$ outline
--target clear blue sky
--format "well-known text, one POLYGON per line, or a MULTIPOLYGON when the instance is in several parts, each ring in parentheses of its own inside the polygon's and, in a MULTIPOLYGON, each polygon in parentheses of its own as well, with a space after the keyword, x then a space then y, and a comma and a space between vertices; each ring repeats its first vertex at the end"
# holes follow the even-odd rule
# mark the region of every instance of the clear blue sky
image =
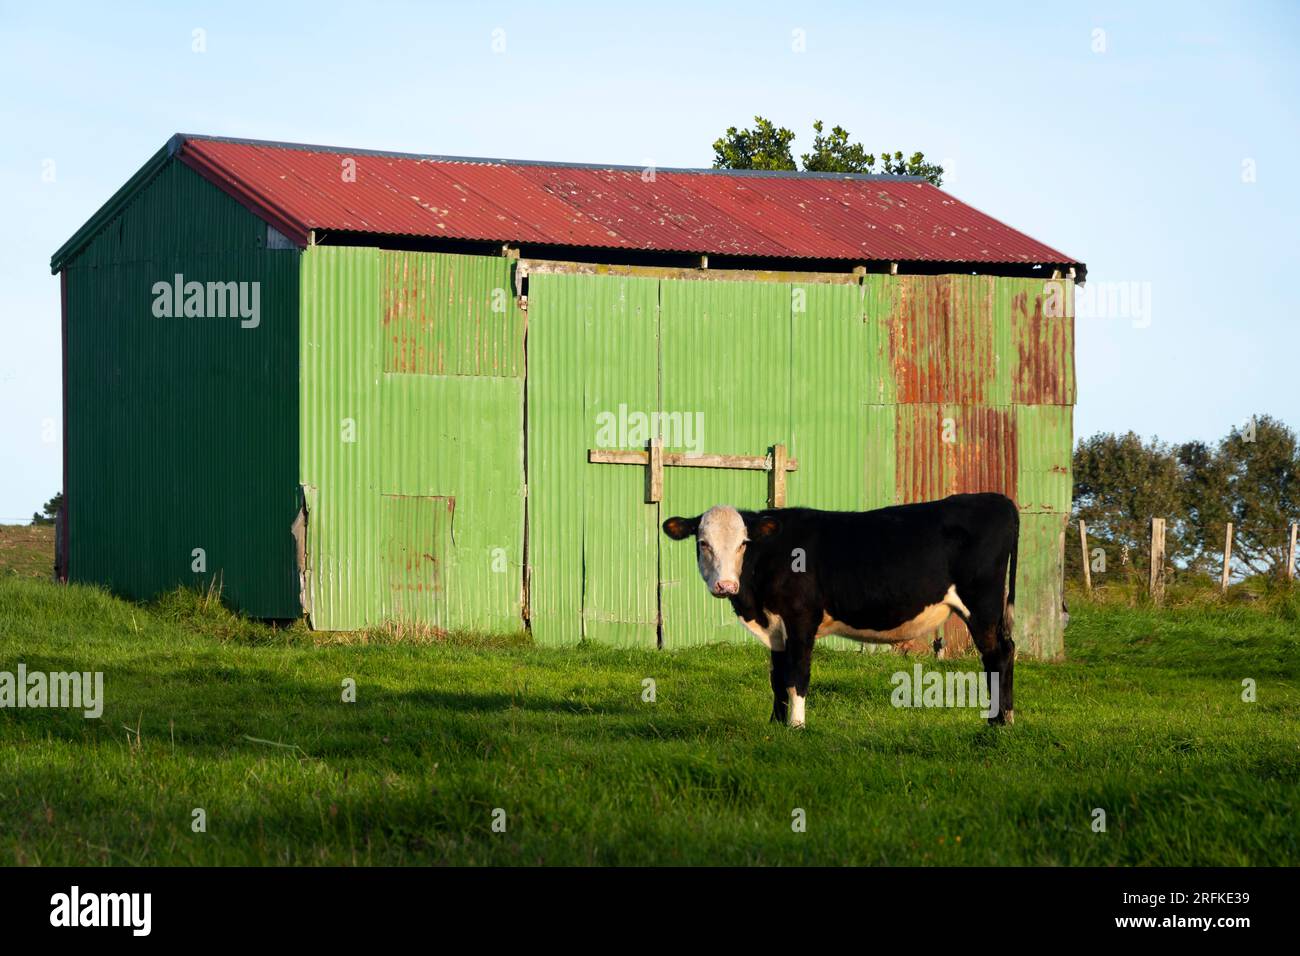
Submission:
POLYGON ((1095 317, 1078 320, 1076 435, 1127 429, 1172 440, 1218 437, 1253 413, 1270 413, 1300 427, 1300 320, 1293 290, 1300 275, 1300 116, 1300 3, 1151 4, 1136 12, 1121 4, 710 4, 664 0, 653 4, 186 3, 78 5, 0 4, 0 521, 27 517, 60 486, 59 282, 48 271, 49 256, 175 131, 184 131, 421 152, 675 166, 708 166, 715 137, 759 112, 801 133, 795 147, 807 146, 813 119, 842 124, 871 148, 920 149, 949 168, 945 189, 1089 265, 1092 283, 1140 282, 1150 293, 1151 320, 1095 317), (192 52, 194 29, 206 31, 206 53, 192 52), (804 30, 806 51, 793 50, 794 30, 804 30), (1256 181, 1242 182, 1248 160, 1256 181))

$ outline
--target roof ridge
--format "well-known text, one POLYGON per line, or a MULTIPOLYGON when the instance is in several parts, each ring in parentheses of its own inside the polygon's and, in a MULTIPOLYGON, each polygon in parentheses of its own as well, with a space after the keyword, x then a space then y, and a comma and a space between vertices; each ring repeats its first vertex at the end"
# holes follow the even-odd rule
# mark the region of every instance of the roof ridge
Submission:
POLYGON ((757 178, 828 179, 838 180, 928 183, 923 176, 870 173, 848 173, 790 170, 729 169, 600 163, 445 155, 335 146, 204 134, 177 133, 169 141, 169 149, 174 153, 187 141, 216 142, 353 156, 373 156, 447 163, 506 166, 527 166, 637 172, 653 169, 656 173, 680 173, 757 178))

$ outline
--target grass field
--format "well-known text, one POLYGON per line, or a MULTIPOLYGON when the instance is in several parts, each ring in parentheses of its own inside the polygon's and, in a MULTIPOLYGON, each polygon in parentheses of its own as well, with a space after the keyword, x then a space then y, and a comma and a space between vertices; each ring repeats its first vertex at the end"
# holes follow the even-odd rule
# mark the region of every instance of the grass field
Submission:
MULTIPOLYGON (((107 703, 100 720, 65 710, 0 710, 0 864, 713 864, 744 863, 909 864, 1292 864, 1300 860, 1300 690, 1296 682, 1300 621, 1297 599, 1237 608, 1208 604, 1164 611, 1072 601, 1066 664, 1019 663, 1015 727, 988 729, 972 710, 893 708, 889 675, 914 663, 890 654, 819 653, 804 732, 770 725, 765 652, 759 645, 671 653, 541 649, 510 642, 395 643, 378 634, 342 639, 244 621, 196 595, 179 593, 143 607, 86 587, 62 587, 10 568, 0 571, 0 671, 103 671, 107 703), (191 831, 193 809, 206 810, 207 833, 191 831), (343 679, 356 680, 357 702, 341 702, 343 679), (1245 678, 1257 681, 1257 703, 1241 701, 1245 678), (642 702, 644 678, 656 680, 657 702, 642 702), (1106 811, 1106 833, 1092 831, 1094 807, 1106 811), (795 808, 806 811, 806 832, 792 832, 795 808), (495 809, 505 811, 505 833, 491 829, 495 809)), ((975 662, 925 660, 926 667, 969 670, 975 662)))

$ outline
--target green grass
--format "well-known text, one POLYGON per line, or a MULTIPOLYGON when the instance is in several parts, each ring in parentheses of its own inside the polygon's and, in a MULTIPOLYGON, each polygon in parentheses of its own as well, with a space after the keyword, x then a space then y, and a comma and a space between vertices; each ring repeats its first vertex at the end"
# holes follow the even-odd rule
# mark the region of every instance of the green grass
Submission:
POLYGON ((29 577, 52 578, 54 561, 54 527, 50 525, 0 525, 0 573, 11 573, 29 577))
MULTIPOLYGON (((805 732, 770 725, 765 652, 759 645, 669 653, 533 648, 512 640, 485 647, 471 640, 413 644, 368 634, 349 639, 247 622, 198 595, 179 593, 144 607, 93 590, 0 572, 0 670, 102 670, 107 702, 99 721, 63 710, 0 710, 0 864, 725 864, 729 863, 1293 865, 1300 857, 1300 691, 1296 683, 1297 603, 1155 609, 1072 602, 1066 664, 1019 663, 1015 727, 988 729, 973 711, 894 709, 889 675, 912 664, 892 654, 818 653, 805 732), (208 832, 191 832, 191 810, 206 809, 208 832), (357 680, 357 703, 340 702, 343 679, 357 680), (1242 679, 1257 681, 1258 702, 1241 702, 1242 679), (642 679, 657 682, 657 703, 642 703, 642 679), (1107 833, 1090 829, 1095 807, 1107 811, 1107 833), (807 832, 791 832, 793 809, 806 810, 807 832), (506 810, 506 833, 490 829, 495 807, 506 810)), ((938 663, 924 657, 925 666, 968 669, 973 660, 938 663)))

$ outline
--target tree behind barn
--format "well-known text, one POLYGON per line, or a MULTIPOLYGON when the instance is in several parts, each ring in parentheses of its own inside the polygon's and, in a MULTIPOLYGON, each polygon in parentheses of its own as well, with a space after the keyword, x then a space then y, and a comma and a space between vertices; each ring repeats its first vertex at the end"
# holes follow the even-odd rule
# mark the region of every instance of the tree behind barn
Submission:
MULTIPOLYGON (((803 170, 810 172, 859 173, 921 176, 938 187, 942 184, 943 167, 925 161, 924 154, 918 151, 906 157, 902 151, 882 151, 879 155, 868 153, 861 143, 852 142, 847 130, 837 125, 826 133, 822 120, 813 123, 814 136, 812 150, 802 155, 803 170)), ((729 128, 723 137, 714 142, 714 168, 792 171, 797 169, 791 146, 797 134, 785 127, 777 127, 768 119, 756 115, 753 129, 729 128)))

